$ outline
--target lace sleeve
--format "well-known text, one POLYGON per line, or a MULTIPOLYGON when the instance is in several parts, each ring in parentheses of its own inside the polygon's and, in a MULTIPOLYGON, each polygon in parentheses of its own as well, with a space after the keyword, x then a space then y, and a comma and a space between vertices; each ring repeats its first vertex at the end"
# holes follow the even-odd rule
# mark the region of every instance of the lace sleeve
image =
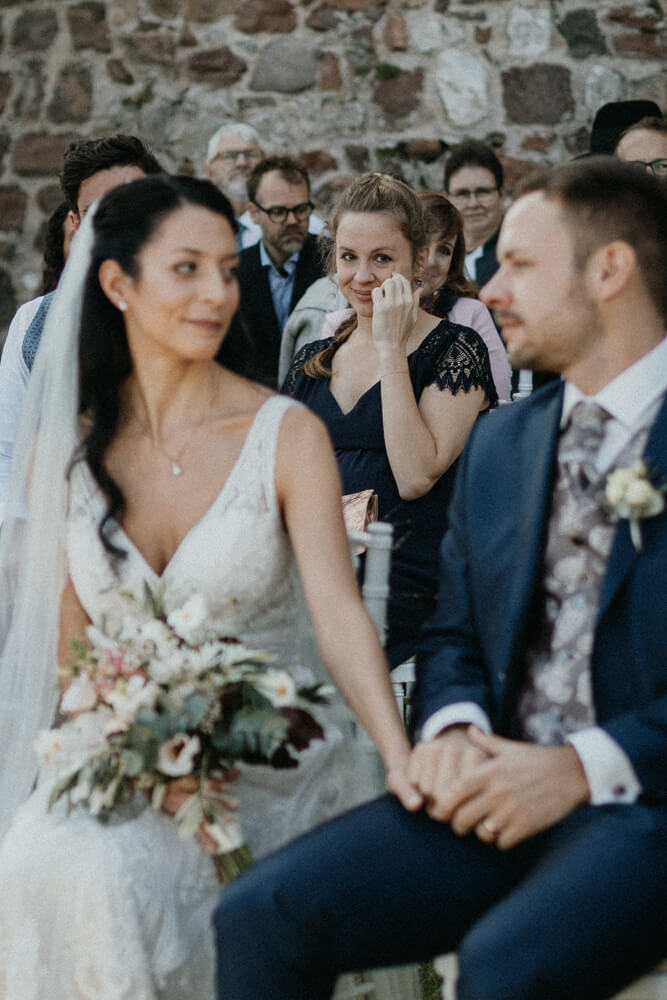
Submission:
POLYGON ((455 396, 459 391, 468 392, 477 388, 483 390, 492 408, 498 403, 498 396, 492 376, 487 348, 481 337, 472 328, 449 323, 447 333, 444 339, 436 340, 429 346, 428 352, 431 356, 431 377, 425 384, 437 384, 439 389, 449 391, 455 396))
POLYGON ((282 387, 281 392, 289 396, 298 398, 298 388, 299 384, 304 377, 303 368, 307 361, 326 347, 330 341, 331 337, 327 339, 315 341, 307 344, 296 354, 289 368, 282 387))

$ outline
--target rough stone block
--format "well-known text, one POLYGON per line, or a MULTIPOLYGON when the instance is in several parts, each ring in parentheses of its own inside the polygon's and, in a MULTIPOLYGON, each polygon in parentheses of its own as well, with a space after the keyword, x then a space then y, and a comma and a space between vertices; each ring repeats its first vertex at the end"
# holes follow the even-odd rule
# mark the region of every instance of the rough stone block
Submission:
POLYGON ((574 102, 571 86, 571 72, 566 66, 538 63, 527 67, 513 67, 501 73, 504 103, 509 121, 520 124, 556 124, 566 115, 574 112, 574 102))
POLYGON ((134 78, 122 60, 113 58, 106 61, 106 68, 110 78, 115 83, 128 85, 134 83, 134 78))
POLYGON ((111 52, 111 44, 106 17, 106 8, 103 3, 95 2, 85 2, 68 9, 67 16, 74 49, 92 48, 97 51, 104 52, 111 52))
POLYGON ((367 147, 360 145, 346 145, 344 148, 345 154, 349 163, 353 170, 360 173, 368 170, 370 165, 370 155, 367 147))
POLYGON ((21 63, 21 71, 14 80, 15 99, 13 103, 13 110, 16 117, 26 121, 40 118, 45 89, 45 75, 43 61, 36 59, 27 59, 21 63))
POLYGON ((38 190, 36 194, 36 202, 41 211, 49 216, 64 199, 64 196, 59 185, 53 184, 48 184, 38 190))
POLYGON ((318 69, 317 82, 320 90, 327 91, 337 91, 341 89, 342 85, 342 78, 339 63, 337 58, 332 52, 327 52, 322 55, 318 69))
POLYGON ((298 159, 306 169, 311 176, 316 176, 338 168, 338 161, 328 152, 321 150, 313 150, 299 154, 298 159))
POLYGON ((290 33, 296 28, 296 15, 292 6, 285 0, 248 0, 240 8, 236 14, 235 23, 236 28, 245 33, 256 33, 264 31, 279 33, 290 33))
POLYGON ((455 125, 468 126, 478 121, 488 113, 487 74, 485 63, 474 54, 463 48, 459 49, 452 48, 439 54, 436 66, 436 81, 441 100, 450 119, 455 125))
POLYGON ((253 90, 277 91, 281 93, 295 93, 308 89, 316 84, 319 58, 319 53, 307 47, 302 40, 286 38, 271 42, 260 51, 254 69, 252 80, 250 85, 253 90))
POLYGON ((614 69, 602 64, 596 64, 590 68, 585 83, 585 101, 588 108, 595 111, 605 104, 623 99, 625 82, 622 75, 614 69))
POLYGON ((14 144, 12 156, 12 165, 15 172, 20 175, 27 176, 39 176, 58 175, 62 166, 62 157, 67 145, 77 137, 72 134, 64 134, 56 135, 39 133, 23 135, 18 138, 14 144))
POLYGON ((388 123, 392 125, 399 119, 404 117, 417 108, 420 102, 423 88, 424 69, 419 68, 411 71, 399 70, 395 75, 391 75, 384 79, 376 80, 373 90, 373 97, 375 101, 382 109, 388 123))
POLYGON ((159 64, 172 63, 175 57, 176 38, 172 32, 152 32, 146 31, 136 33, 127 39, 128 48, 132 56, 139 62, 149 62, 159 64))
POLYGON ((507 32, 509 40, 509 49, 510 55, 530 59, 534 59, 544 54, 549 49, 551 37, 552 21, 550 12, 547 8, 527 9, 517 7, 511 11, 508 22, 507 32))
POLYGON ((314 9, 309 15, 306 22, 307 26, 312 29, 318 31, 328 31, 336 28, 338 24, 339 16, 336 10, 328 3, 323 3, 314 9))
POLYGON ((567 13, 558 26, 558 30, 567 42, 569 54, 575 59, 583 59, 596 54, 602 54, 606 52, 606 42, 600 31, 595 13, 589 9, 579 9, 567 13))
POLYGON ((667 58, 667 33, 634 32, 617 36, 612 40, 616 54, 623 56, 643 56, 653 59, 662 60, 667 58))
POLYGON ((189 71, 191 79, 196 82, 210 84, 217 87, 228 87, 239 81, 246 71, 248 65, 233 53, 227 46, 222 47, 194 54, 189 61, 189 71))
POLYGON ((1 186, 0 191, 0 229, 5 231, 22 232, 27 202, 27 195, 19 186, 1 186))
POLYGON ((2 72, 0 75, 0 113, 4 112, 5 107, 11 91, 12 83, 11 74, 2 72))
POLYGON ((399 14, 393 13, 388 16, 385 26, 384 35, 385 44, 390 51, 404 51, 408 49, 409 45, 409 37, 406 23, 403 17, 399 14))
POLYGON ((43 51, 51 45, 58 31, 57 17, 55 11, 46 9, 47 10, 32 10, 21 13, 14 23, 11 39, 11 44, 17 49, 25 51, 43 51))
POLYGON ((91 113, 92 101, 92 83, 90 70, 86 67, 74 66, 66 66, 59 74, 48 110, 49 119, 56 123, 63 123, 68 121, 81 122, 87 121, 91 113))

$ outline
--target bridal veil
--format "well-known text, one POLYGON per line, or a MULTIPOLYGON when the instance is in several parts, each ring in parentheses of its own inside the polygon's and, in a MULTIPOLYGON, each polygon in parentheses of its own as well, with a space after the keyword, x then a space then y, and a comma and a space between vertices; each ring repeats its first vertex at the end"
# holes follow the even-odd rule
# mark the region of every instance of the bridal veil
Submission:
POLYGON ((37 773, 38 761, 34 746, 37 733, 51 724, 58 698, 56 670, 60 602, 66 578, 65 537, 68 492, 67 471, 78 442, 78 338, 84 282, 91 258, 94 213, 91 208, 73 240, 70 256, 51 304, 28 387, 15 446, 6 516, 0 534, 0 840, 4 836, 17 808, 29 794, 37 773))

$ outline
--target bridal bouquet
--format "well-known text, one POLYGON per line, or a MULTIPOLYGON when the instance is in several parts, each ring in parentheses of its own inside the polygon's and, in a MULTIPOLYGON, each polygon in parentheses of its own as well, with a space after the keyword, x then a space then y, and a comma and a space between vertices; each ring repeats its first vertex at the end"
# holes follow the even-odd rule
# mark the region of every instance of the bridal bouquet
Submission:
POLYGON ((38 749, 44 760, 76 761, 77 767, 55 786, 50 805, 66 795, 69 807, 83 806, 104 822, 134 802, 140 792, 159 810, 170 780, 191 774, 197 781, 197 792, 187 799, 175 816, 181 838, 192 837, 202 826, 217 846, 216 863, 221 879, 232 878, 251 862, 234 809, 237 804, 221 791, 220 779, 236 762, 263 763, 279 769, 298 766, 298 752, 325 734, 307 707, 325 700, 322 686, 298 689, 289 671, 273 666, 274 654, 249 648, 233 638, 216 635, 207 625, 207 609, 202 595, 192 595, 182 607, 166 615, 158 595, 145 585, 146 608, 141 615, 128 615, 117 635, 91 625, 87 630, 88 643, 72 639, 73 662, 59 671, 67 684, 60 706, 62 726, 39 734, 38 749))

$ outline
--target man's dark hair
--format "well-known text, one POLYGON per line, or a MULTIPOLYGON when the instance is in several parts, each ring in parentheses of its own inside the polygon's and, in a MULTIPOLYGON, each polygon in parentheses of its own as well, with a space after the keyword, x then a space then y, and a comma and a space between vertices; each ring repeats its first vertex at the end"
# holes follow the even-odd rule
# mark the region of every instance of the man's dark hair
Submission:
POLYGON ((305 183, 310 192, 310 182, 307 170, 298 160, 287 156, 270 156, 259 162, 252 171, 248 178, 247 185, 249 201, 254 203, 259 185, 263 176, 270 172, 278 172, 286 182, 292 184, 305 183))
POLYGON ((515 199, 532 192, 541 192, 549 199, 559 201, 575 235, 577 267, 582 268, 592 254, 600 247, 616 240, 624 241, 633 248, 637 256, 639 270, 652 300, 662 315, 667 319, 667 275, 664 264, 667 257, 667 185, 650 173, 607 156, 579 160, 554 169, 542 168, 530 174, 518 186, 515 199))
POLYGON ((49 218, 46 226, 43 251, 42 281, 41 294, 45 294, 55 289, 65 264, 64 239, 65 229, 64 229, 69 210, 68 202, 64 201, 58 205, 49 218))
POLYGON ((503 166, 491 147, 481 141, 469 139, 462 142, 452 148, 446 161, 444 175, 444 191, 449 193, 449 186, 451 178, 457 171, 465 167, 480 167, 489 170, 494 177, 498 191, 502 190, 504 179, 503 166))
POLYGON ((78 199, 81 183, 98 172, 116 167, 135 166, 142 170, 146 175, 162 173, 163 169, 155 157, 139 138, 130 135, 116 134, 111 136, 90 140, 76 140, 69 144, 65 151, 60 179, 61 187, 71 211, 78 213, 78 199))

